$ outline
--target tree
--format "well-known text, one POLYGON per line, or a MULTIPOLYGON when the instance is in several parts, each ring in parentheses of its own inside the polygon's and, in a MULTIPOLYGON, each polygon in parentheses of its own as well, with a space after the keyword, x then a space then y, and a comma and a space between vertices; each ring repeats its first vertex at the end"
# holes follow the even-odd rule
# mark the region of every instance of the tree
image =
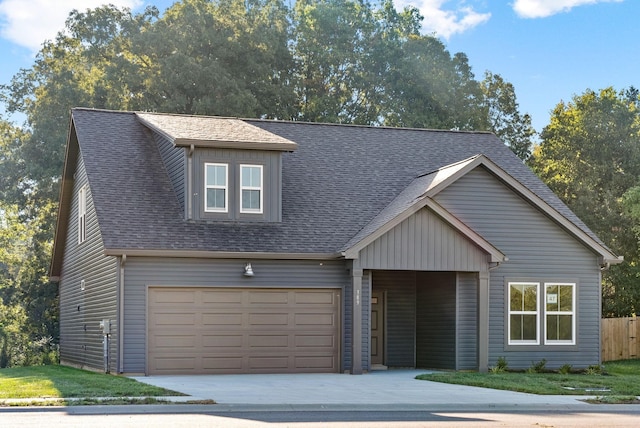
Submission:
POLYGON ((550 123, 542 132, 540 145, 535 148, 531 165, 535 171, 545 182, 613 251, 624 256, 627 262, 621 266, 614 266, 604 275, 604 289, 603 311, 605 315, 629 315, 639 308, 640 301, 629 296, 638 296, 638 284, 636 278, 640 275, 638 239, 631 232, 638 223, 631 214, 629 205, 633 199, 631 194, 627 194, 627 208, 623 202, 625 193, 638 184, 640 173, 640 120, 637 97, 633 98, 633 91, 616 92, 612 87, 597 92, 589 90, 573 98, 572 102, 558 104, 552 114, 550 123))
POLYGON ((489 124, 489 129, 493 132, 521 159, 525 162, 531 155, 532 139, 536 133, 531 124, 531 118, 528 114, 520 115, 519 106, 516 98, 515 89, 511 83, 505 81, 501 76, 487 71, 482 84, 482 89, 484 96, 484 103, 489 124))

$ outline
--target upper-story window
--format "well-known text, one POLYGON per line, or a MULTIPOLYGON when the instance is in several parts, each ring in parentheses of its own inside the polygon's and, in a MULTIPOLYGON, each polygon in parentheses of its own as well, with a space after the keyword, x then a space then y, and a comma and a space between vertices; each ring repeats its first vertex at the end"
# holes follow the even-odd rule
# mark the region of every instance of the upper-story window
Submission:
POLYGON ((210 163, 205 163, 205 211, 210 212, 228 212, 228 164, 210 163))
POLYGON ((256 213, 261 214, 263 211, 263 165, 240 165, 240 213, 256 213))
POLYGON ((83 243, 86 239, 86 210, 87 190, 85 185, 79 189, 78 194, 78 244, 83 243))

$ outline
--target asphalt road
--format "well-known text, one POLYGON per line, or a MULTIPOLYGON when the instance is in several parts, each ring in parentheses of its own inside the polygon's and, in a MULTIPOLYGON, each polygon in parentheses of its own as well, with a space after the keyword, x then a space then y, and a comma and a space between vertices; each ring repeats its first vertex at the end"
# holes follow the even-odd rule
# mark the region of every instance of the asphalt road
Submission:
POLYGON ((129 406, 101 406, 5 408, 0 408, 0 427, 88 427, 93 428, 116 427, 152 427, 156 428, 193 427, 221 427, 318 428, 348 428, 365 427, 369 428, 396 427, 400 428, 429 427, 528 427, 555 427, 630 427, 637 428, 640 424, 640 406, 633 405, 603 406, 594 405, 592 409, 543 409, 473 410, 407 410, 397 411, 310 409, 306 411, 294 410, 276 410, 222 409, 215 405, 172 405, 150 406, 133 405, 129 406))

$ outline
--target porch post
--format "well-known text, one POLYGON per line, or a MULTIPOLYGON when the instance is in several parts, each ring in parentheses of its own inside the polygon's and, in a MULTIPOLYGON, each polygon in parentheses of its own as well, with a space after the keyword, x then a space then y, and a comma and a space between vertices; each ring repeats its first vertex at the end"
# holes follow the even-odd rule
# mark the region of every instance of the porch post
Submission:
POLYGON ((353 260, 352 274, 353 292, 352 331, 352 369, 351 374, 362 374, 362 290, 362 281, 363 271, 360 267, 358 260, 353 260))
POLYGON ((489 363, 488 358, 489 336, 489 282, 490 276, 489 271, 481 271, 479 274, 479 289, 478 302, 479 344, 478 356, 479 372, 487 372, 489 363))

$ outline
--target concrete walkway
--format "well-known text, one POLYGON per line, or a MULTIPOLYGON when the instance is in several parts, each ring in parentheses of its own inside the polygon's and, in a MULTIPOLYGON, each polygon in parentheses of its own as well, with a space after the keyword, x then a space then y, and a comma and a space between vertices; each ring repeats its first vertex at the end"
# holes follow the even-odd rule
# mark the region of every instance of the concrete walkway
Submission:
POLYGON ((141 382, 188 394, 187 400, 212 400, 221 405, 248 407, 272 407, 285 406, 297 408, 361 408, 382 409, 391 407, 396 409, 405 408, 489 409, 498 407, 541 408, 586 408, 591 405, 579 400, 586 397, 570 396, 545 396, 416 380, 415 376, 426 372, 419 370, 389 370, 360 375, 334 374, 207 375, 189 376, 176 375, 140 377, 132 377, 141 382))

